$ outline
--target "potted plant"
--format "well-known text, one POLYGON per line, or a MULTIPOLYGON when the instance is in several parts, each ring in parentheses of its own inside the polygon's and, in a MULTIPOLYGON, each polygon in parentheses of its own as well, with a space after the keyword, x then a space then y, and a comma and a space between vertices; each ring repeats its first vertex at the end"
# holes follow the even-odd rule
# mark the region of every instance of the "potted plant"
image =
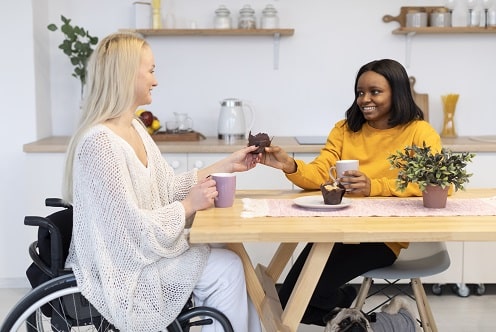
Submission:
POLYGON ((466 167, 476 154, 466 152, 462 153, 453 153, 448 149, 442 148, 440 152, 433 153, 430 146, 426 146, 425 141, 422 147, 414 145, 405 147, 403 151, 398 151, 387 158, 391 165, 391 169, 399 169, 396 185, 399 190, 404 191, 409 183, 416 183, 423 194, 423 198, 424 206, 439 208, 445 207, 449 188, 453 186, 455 191, 464 190, 464 184, 468 182, 472 174, 466 172, 466 167), (438 204, 434 202, 429 202, 429 198, 433 193, 440 191, 442 196, 438 204))
MULTIPOLYGON (((63 24, 59 27, 61 31, 66 37, 58 47, 68 56, 74 68, 72 76, 79 79, 81 84, 81 96, 83 95, 83 91, 86 78, 86 67, 88 59, 93 51, 93 46, 98 43, 98 37, 91 36, 88 31, 83 28, 76 25, 71 25, 71 20, 61 15, 61 20, 63 24)), ((58 30, 58 27, 52 23, 47 26, 48 30, 53 31, 58 30)))

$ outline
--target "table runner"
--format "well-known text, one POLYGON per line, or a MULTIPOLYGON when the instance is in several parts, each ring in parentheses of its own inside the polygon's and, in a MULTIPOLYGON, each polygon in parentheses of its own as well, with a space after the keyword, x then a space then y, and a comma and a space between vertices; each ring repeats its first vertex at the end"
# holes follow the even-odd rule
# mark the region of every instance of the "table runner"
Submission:
POLYGON ((258 199, 242 198, 243 210, 240 217, 247 218, 262 217, 266 216, 273 217, 300 216, 316 217, 323 216, 357 217, 379 216, 389 217, 392 216, 465 216, 496 215, 496 196, 488 198, 462 198, 448 197, 446 208, 438 209, 427 208, 423 207, 422 197, 400 198, 396 197, 376 198, 350 198, 351 204, 346 208, 328 210, 322 209, 314 209, 304 208, 294 204, 292 199, 258 199))

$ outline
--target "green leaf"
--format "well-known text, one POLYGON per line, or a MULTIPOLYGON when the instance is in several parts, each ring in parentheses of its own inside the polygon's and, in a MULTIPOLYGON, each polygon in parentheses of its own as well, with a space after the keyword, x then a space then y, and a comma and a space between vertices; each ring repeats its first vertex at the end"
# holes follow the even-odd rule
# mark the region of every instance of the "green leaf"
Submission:
MULTIPOLYGON (((88 30, 85 29, 76 25, 71 25, 71 20, 62 15, 60 17, 63 24, 60 27, 61 32, 63 33, 65 38, 58 47, 68 56, 71 63, 74 67, 74 71, 72 75, 80 80, 82 87, 85 83, 86 69, 86 64, 89 57, 92 54, 93 50, 92 46, 98 44, 98 37, 91 36, 88 30)), ((55 31, 59 28, 53 23, 46 27, 51 31, 55 31)))

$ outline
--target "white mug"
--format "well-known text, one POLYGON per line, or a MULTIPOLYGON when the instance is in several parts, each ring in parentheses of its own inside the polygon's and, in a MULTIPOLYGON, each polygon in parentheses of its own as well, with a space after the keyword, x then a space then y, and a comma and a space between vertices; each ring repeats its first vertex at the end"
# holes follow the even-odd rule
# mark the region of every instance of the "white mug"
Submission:
POLYGON ((358 170, 359 166, 359 160, 338 160, 337 162, 336 160, 336 165, 331 167, 329 172, 331 179, 338 183, 337 179, 343 176, 343 173, 348 170, 358 170), (333 173, 334 171, 336 174, 335 176, 333 173))

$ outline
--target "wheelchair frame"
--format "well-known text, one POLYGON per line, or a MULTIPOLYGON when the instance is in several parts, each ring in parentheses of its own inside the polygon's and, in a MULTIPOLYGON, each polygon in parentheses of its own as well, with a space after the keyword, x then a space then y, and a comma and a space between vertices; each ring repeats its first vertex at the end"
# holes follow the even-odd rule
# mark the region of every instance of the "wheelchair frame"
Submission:
MULTIPOLYGON (((30 216, 25 217, 24 224, 32 226, 38 226, 38 239, 49 234, 49 248, 38 248, 39 241, 33 242, 28 249, 33 262, 29 269, 39 269, 43 274, 40 284, 27 293, 9 312, 0 328, 0 332, 26 331, 30 332, 35 331, 118 331, 114 326, 105 320, 91 304, 82 296, 77 285, 75 277, 70 269, 65 269, 64 264, 67 253, 69 240, 63 236, 56 222, 49 218, 63 211, 72 216, 72 206, 61 199, 49 198, 45 201, 45 206, 66 208, 46 217, 30 216), (49 261, 49 265, 45 262, 49 261)), ((167 327, 168 332, 188 332, 192 326, 200 326, 212 324, 215 319, 223 328, 225 332, 233 332, 233 328, 227 317, 221 312, 214 308, 202 306, 194 306, 191 298, 174 322, 167 327)), ((70 218, 71 225, 67 225, 72 232, 72 218, 70 218)))

